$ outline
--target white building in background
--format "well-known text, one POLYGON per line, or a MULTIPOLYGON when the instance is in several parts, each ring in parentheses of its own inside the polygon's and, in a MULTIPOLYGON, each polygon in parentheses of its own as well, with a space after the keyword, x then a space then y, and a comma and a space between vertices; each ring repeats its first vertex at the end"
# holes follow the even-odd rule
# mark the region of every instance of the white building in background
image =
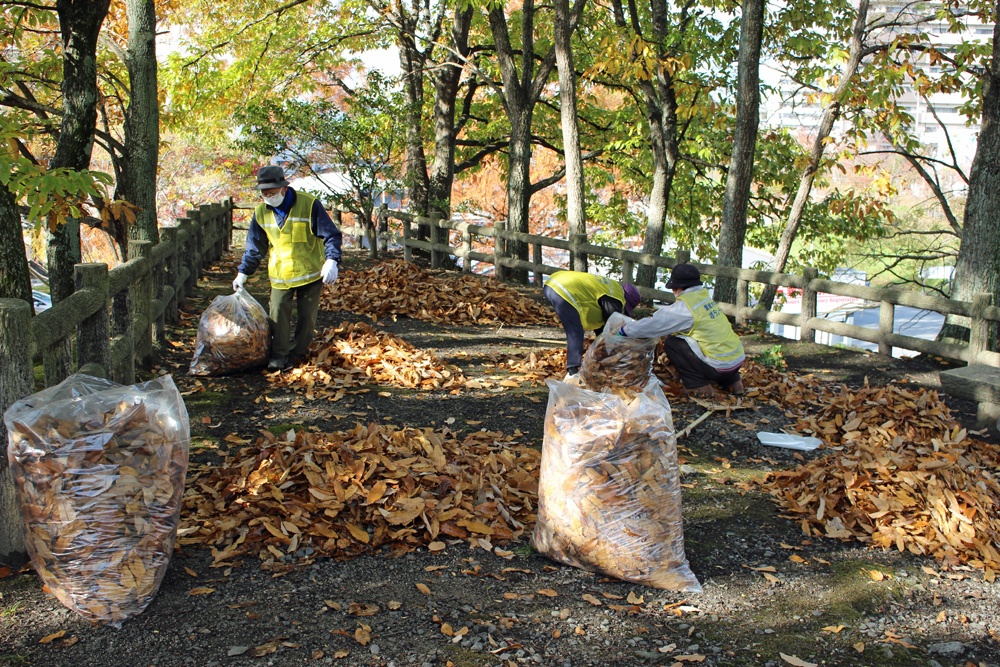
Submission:
MULTIPOLYGON (((936 93, 924 98, 912 85, 906 86, 895 102, 913 118, 911 129, 918 140, 929 149, 929 154, 948 162, 952 161, 948 151, 954 150, 958 165, 967 171, 975 153, 979 129, 978 118, 972 124, 959 110, 966 101, 960 93, 936 93)), ((771 84, 778 90, 763 101, 762 122, 772 127, 787 128, 793 132, 800 131, 807 138, 814 136, 823 111, 822 103, 810 100, 801 86, 772 70, 771 84)), ((920 28, 940 51, 947 53, 963 41, 992 41, 993 25, 982 23, 976 15, 962 18, 966 30, 959 34, 949 32, 947 22, 935 20, 921 24, 920 28)), ((869 22, 881 15, 899 15, 910 21, 933 14, 933 8, 941 3, 874 0, 869 11, 869 22)), ((916 61, 931 79, 942 73, 942 66, 931 63, 929 58, 925 56, 916 61)), ((834 126, 833 137, 843 136, 847 128, 847 121, 840 119, 834 126)), ((878 137, 871 137, 871 150, 890 148, 878 137)), ((878 41, 890 41, 894 33, 887 31, 875 37, 878 41)), ((960 188, 960 181, 953 186, 960 188)))

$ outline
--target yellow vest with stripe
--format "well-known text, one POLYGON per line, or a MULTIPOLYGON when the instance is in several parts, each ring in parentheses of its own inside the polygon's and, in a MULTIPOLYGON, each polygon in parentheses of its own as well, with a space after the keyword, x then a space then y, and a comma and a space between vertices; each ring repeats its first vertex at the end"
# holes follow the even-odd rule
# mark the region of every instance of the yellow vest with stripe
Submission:
POLYGON ((290 289, 314 282, 321 277, 321 271, 325 258, 325 246, 323 240, 312 232, 312 208, 315 198, 295 191, 295 200, 283 225, 279 227, 273 209, 263 203, 257 206, 254 214, 257 222, 266 234, 270 245, 268 267, 269 278, 273 288, 290 289))
POLYGON ((587 273, 572 271, 560 271, 551 275, 545 283, 572 305, 579 312, 582 325, 585 330, 595 330, 604 326, 605 320, 598 299, 603 296, 610 296, 618 300, 624 305, 626 300, 622 286, 617 282, 608 278, 587 273))
POLYGON ((690 330, 677 333, 693 338, 697 342, 706 356, 721 362, 734 361, 744 354, 742 343, 733 330, 727 318, 706 289, 682 293, 678 298, 689 308, 694 318, 694 323, 690 330))

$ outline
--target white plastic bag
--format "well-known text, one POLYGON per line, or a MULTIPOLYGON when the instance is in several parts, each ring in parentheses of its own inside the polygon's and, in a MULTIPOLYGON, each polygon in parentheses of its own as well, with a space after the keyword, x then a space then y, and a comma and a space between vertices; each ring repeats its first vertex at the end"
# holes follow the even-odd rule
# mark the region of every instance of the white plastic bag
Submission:
POLYGON ((700 593, 701 588, 689 566, 684 552, 680 480, 675 438, 670 407, 656 380, 652 378, 643 391, 628 399, 616 393, 601 393, 547 379, 550 394, 546 416, 540 475, 538 515, 533 534, 535 549, 555 560, 657 588, 700 593))
POLYGON ((822 443, 818 438, 806 436, 800 436, 786 433, 758 432, 757 437, 762 444, 772 446, 803 451, 810 451, 816 449, 822 443))
POLYGON ((200 318, 195 344, 195 350, 189 371, 190 375, 215 375, 243 370, 263 364, 269 356, 271 338, 267 314, 261 305, 246 290, 240 289, 233 294, 216 296, 200 318))
POLYGON ((74 374, 58 385, 15 402, 3 415, 9 438, 7 453, 21 510, 24 541, 35 570, 59 602, 92 620, 119 626, 124 619, 143 611, 154 597, 166 571, 176 536, 189 451, 189 421, 182 398, 170 375, 127 387, 100 378, 74 374))

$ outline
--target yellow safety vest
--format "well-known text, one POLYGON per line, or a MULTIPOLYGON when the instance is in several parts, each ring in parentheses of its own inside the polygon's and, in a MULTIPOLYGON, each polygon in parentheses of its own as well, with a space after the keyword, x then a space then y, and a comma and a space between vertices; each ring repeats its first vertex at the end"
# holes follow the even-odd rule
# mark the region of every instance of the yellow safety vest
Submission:
POLYGON ((315 197, 295 191, 295 200, 283 225, 279 227, 273 209, 262 203, 255 208, 255 218, 266 234, 270 245, 268 271, 272 286, 281 289, 290 289, 311 283, 320 278, 325 256, 324 241, 312 232, 312 208, 315 197))
POLYGON ((605 320, 598 299, 603 296, 610 296, 625 304, 625 295, 622 287, 618 282, 602 276, 576 271, 560 271, 550 275, 545 284, 552 288, 579 312, 582 325, 585 330, 595 330, 604 326, 605 320))
POLYGON ((744 354, 742 343, 718 305, 705 288, 697 291, 681 293, 678 298, 690 309, 694 318, 694 325, 687 331, 677 332, 695 339, 706 356, 721 362, 734 361, 744 354))

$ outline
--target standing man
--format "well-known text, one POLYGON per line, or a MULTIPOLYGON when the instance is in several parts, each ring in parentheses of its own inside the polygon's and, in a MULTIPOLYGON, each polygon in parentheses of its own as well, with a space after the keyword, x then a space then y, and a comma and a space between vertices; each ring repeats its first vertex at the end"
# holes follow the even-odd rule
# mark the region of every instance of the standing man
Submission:
POLYGON ((676 302, 659 309, 650 317, 632 322, 622 327, 618 333, 626 337, 647 338, 666 336, 663 341, 667 356, 678 372, 687 393, 708 396, 714 395, 713 382, 737 395, 745 393, 739 370, 745 359, 744 348, 729 321, 701 282, 699 269, 689 264, 676 264, 665 286, 675 294, 676 302))
POLYGON ((631 284, 618 282, 605 277, 574 271, 559 271, 548 277, 542 292, 556 311, 567 337, 567 375, 576 375, 580 367, 585 330, 594 330, 599 336, 612 313, 621 312, 629 316, 641 300, 638 290, 631 284))
POLYGON ((255 209, 246 240, 245 251, 232 287, 238 291, 258 267, 265 251, 269 252, 268 273, 271 285, 269 316, 272 333, 271 357, 266 368, 270 370, 283 370, 295 364, 306 355, 313 336, 323 284, 332 284, 338 278, 342 235, 318 199, 290 188, 281 166, 263 166, 257 171, 257 189, 263 200, 255 209), (293 298, 297 304, 295 340, 290 340, 290 332, 293 298))

